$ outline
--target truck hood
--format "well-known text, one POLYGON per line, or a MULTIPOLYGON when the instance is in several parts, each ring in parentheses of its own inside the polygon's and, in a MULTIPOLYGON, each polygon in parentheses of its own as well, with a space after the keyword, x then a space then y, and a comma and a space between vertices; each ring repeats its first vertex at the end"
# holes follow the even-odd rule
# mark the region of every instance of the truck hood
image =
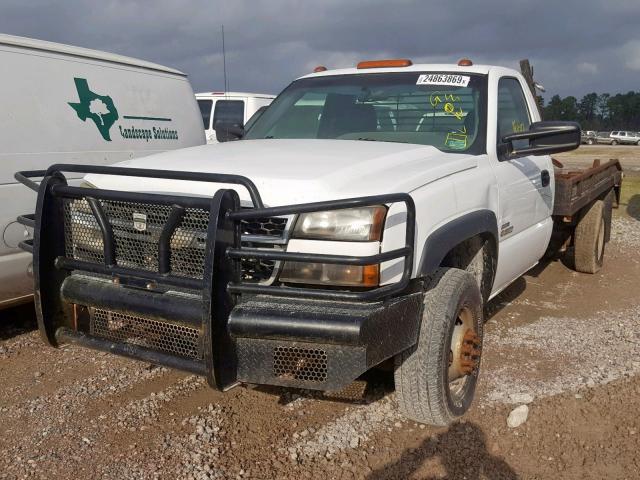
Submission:
MULTIPOLYGON (((166 152, 119 163, 118 166, 155 169, 244 175, 255 183, 266 207, 388 193, 410 192, 422 186, 458 172, 477 167, 477 157, 464 154, 444 153, 431 146, 383 142, 344 140, 296 140, 267 139, 231 142, 201 146, 166 152)), ((182 181, 103 175, 88 175, 86 179, 98 188, 131 191, 211 196, 220 188, 232 188, 237 190, 244 205, 250 202, 248 192, 241 186, 182 181)))

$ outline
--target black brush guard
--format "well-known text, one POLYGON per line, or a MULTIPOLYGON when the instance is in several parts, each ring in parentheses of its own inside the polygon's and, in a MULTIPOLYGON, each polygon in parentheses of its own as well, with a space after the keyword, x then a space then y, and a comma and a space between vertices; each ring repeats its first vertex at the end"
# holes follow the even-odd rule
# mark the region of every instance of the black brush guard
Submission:
POLYGON ((27 171, 16 173, 15 178, 38 193, 36 214, 19 217, 20 223, 34 228, 34 242, 23 242, 22 249, 33 252, 35 298, 39 329, 45 341, 55 347, 62 343, 72 343, 205 376, 212 387, 225 390, 241 382, 271 384, 331 390, 342 387, 371 367, 413 345, 417 341, 420 293, 409 293, 414 251, 415 206, 410 195, 402 193, 266 208, 255 185, 246 177, 234 175, 79 165, 57 164, 44 171, 27 171), (243 247, 241 243, 240 220, 401 202, 406 205, 406 246, 395 250, 365 257, 272 251, 243 247), (241 281, 241 262, 243 258, 350 265, 368 265, 404 258, 404 269, 400 282, 362 291, 255 284, 241 281), (110 221, 100 201, 123 202, 171 207, 170 213, 160 233, 157 247, 158 271, 121 266, 116 263, 117 244, 110 221), (176 328, 194 329, 202 333, 202 350, 198 358, 187 358, 144 346, 91 335, 86 328, 90 310, 96 308, 122 316, 139 315, 176 328), (69 186, 62 172, 167 179, 240 185, 249 191, 254 208, 241 208, 238 194, 232 189, 220 189, 210 198, 107 190, 69 186), (180 223, 186 209, 199 209, 209 213, 202 279, 174 275, 171 270, 170 239, 180 223), (85 199, 101 231, 104 263, 84 261, 65 255, 64 199, 85 199), (167 296, 167 289, 188 289, 197 295, 167 296))

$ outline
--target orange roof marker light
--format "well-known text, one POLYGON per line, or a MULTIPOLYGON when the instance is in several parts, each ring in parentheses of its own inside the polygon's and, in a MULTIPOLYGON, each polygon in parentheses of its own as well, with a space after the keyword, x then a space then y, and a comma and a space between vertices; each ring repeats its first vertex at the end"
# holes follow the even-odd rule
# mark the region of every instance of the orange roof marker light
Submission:
POLYGON ((413 65, 412 61, 408 59, 389 59, 387 60, 383 60, 365 61, 357 63, 357 69, 382 68, 388 68, 407 67, 413 65))
POLYGON ((467 58, 463 58, 459 60, 458 65, 459 66, 465 66, 463 67, 473 66, 473 62, 469 59, 467 58))
POLYGON ((320 66, 316 66, 313 70, 313 73, 317 73, 327 71, 327 67, 326 67, 322 65, 318 65, 320 66))

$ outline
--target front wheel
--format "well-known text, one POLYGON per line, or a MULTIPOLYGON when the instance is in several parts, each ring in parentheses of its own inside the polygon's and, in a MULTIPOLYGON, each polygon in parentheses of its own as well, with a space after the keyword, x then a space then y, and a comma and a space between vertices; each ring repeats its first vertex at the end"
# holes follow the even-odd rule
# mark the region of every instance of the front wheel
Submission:
POLYGON ((594 144, 594 140, 592 139, 588 139, 587 142, 588 145, 592 145, 594 144))
POLYGON ((424 299, 418 344, 395 357, 395 387, 400 409, 405 416, 415 421, 438 426, 449 425, 464 414, 472 403, 479 371, 483 333, 483 304, 480 289, 474 277, 466 271, 452 268, 444 268, 436 271, 428 280, 424 299))
POLYGON ((618 145, 618 141, 614 140, 611 142, 612 147, 613 146, 614 146, 618 145))

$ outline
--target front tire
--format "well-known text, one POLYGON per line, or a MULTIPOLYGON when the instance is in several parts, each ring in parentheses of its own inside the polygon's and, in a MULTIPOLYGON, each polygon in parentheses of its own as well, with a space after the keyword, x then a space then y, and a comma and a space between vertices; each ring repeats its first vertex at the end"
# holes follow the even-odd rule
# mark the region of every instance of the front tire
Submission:
POLYGON ((618 145, 618 141, 614 140, 611 142, 612 147, 613 146, 614 146, 618 145))
POLYGON ((429 279, 424 297, 418 344, 395 357, 395 381, 396 393, 401 411, 407 417, 418 422, 438 426, 447 426, 463 415, 469 408, 472 402, 479 372, 483 333, 483 302, 479 287, 474 277, 466 271, 452 268, 438 269, 429 279))
POLYGON ((592 139, 588 139, 587 142, 588 145, 592 145, 594 144, 594 140, 592 139))

